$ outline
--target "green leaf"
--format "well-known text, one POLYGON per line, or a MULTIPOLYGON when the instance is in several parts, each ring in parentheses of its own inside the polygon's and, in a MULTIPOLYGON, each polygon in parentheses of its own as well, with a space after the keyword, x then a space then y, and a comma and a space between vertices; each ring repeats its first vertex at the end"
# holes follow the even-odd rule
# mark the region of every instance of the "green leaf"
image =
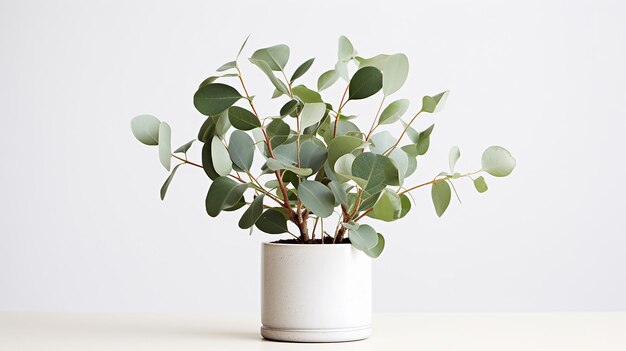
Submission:
POLYGON ((236 56, 236 60, 238 59, 242 52, 250 36, 251 35, 248 35, 241 46, 236 56))
POLYGON ((228 117, 233 127, 237 129, 247 131, 261 126, 259 119, 251 112, 247 109, 236 106, 231 106, 228 110, 228 117))
POLYGON ((246 133, 239 130, 234 130, 230 137, 228 152, 233 163, 242 170, 249 171, 252 165, 254 156, 255 144, 251 137, 246 133))
POLYGON ((212 142, 205 142, 205 143, 202 149, 202 165, 205 172, 210 179, 214 180, 220 176, 216 171, 213 165, 212 154, 211 148, 212 142))
POLYGON ((151 115, 141 115, 134 117, 131 121, 131 130, 136 139, 145 145, 149 145, 153 146, 159 144, 159 133, 160 121, 155 117, 151 115))
POLYGON ((323 102, 320 94, 310 89, 303 85, 299 85, 292 88, 292 93, 293 91, 294 96, 298 97, 303 103, 319 103, 323 102))
POLYGON ((355 248, 362 251, 374 248, 378 243, 378 236, 375 230, 370 226, 366 224, 355 224, 348 229, 348 233, 350 241, 355 248))
POLYGON ((289 101, 280 109, 280 113, 281 117, 283 117, 289 115, 296 110, 296 109, 298 105, 298 101, 294 99, 289 101))
POLYGON ((277 90, 284 94, 289 94, 289 90, 287 86, 279 79, 275 76, 271 68, 265 61, 259 60, 253 58, 249 58, 250 62, 256 65, 268 77, 274 86, 277 90))
POLYGON ((211 157, 214 169, 221 176, 225 176, 229 174, 232 170, 232 163, 227 149, 219 137, 214 136, 211 143, 211 157))
POLYGON ((199 86, 199 88, 201 88, 206 85, 210 84, 214 82, 218 79, 224 77, 237 77, 238 75, 239 74, 231 73, 227 73, 229 74, 224 74, 216 76, 211 76, 205 79, 199 86))
POLYGON ((370 257, 374 258, 378 258, 381 254, 384 249, 385 245, 385 240, 383 236, 379 233, 377 233, 378 238, 378 242, 376 246, 370 249, 366 249, 362 251, 370 257))
POLYGON ((289 58, 290 54, 290 50, 288 46, 283 44, 274 46, 260 49, 254 52, 251 58, 255 60, 259 60, 264 62, 270 67, 272 71, 280 71, 284 70, 289 58))
POLYGON ((215 135, 215 131, 216 125, 215 120, 211 117, 209 116, 202 125, 199 131, 198 136, 198 140, 204 143, 208 142, 206 141, 211 141, 213 136, 215 135))
POLYGON ((384 221, 389 222, 397 220, 400 216, 402 211, 402 203, 399 195, 396 193, 385 188, 382 193, 378 200, 375 204, 372 209, 366 216, 384 221))
POLYGON ((318 216, 324 218, 329 217, 333 212, 335 201, 333 193, 331 190, 320 182, 308 180, 303 180, 298 187, 298 195, 304 206, 318 216))
POLYGON ((227 110, 216 116, 212 116, 212 117, 215 121, 215 135, 222 137, 227 133, 231 126, 231 125, 228 114, 229 110, 228 108, 227 110))
POLYGON ((450 202, 451 196, 451 190, 449 184, 445 181, 440 181, 432 184, 431 193, 432 201, 438 217, 441 217, 446 210, 450 202))
POLYGON ((205 205, 207 213, 212 217, 216 217, 224 209, 232 207, 237 204, 245 191, 248 188, 248 184, 239 184, 225 176, 220 176, 213 181, 207 194, 205 205))
POLYGON ((236 61, 231 61, 224 64, 217 69, 218 72, 227 71, 225 70, 236 68, 237 66, 237 65, 236 61))
POLYGON ((378 123, 379 125, 390 124, 395 122, 399 120, 404 114, 408 110, 409 104, 409 100, 405 99, 400 99, 393 102, 386 107, 381 114, 378 123))
POLYGON ((449 165, 450 173, 454 173, 454 169, 457 162, 460 157, 460 150, 458 146, 453 146, 449 152, 449 165))
POLYGON ((349 83, 349 100, 353 100, 364 99, 377 93, 382 87, 383 76, 381 71, 374 67, 364 67, 356 71, 349 83))
POLYGON ((342 156, 355 150, 365 147, 367 143, 360 139, 355 137, 349 136, 338 136, 330 141, 328 148, 328 162, 331 169, 334 169, 335 164, 338 159, 342 156))
POLYGON ((312 174, 312 169, 308 168, 301 168, 291 165, 280 160, 270 158, 265 162, 270 170, 275 171, 284 169, 292 172, 298 175, 303 176, 308 176, 312 174))
POLYGON ((415 138, 417 140, 415 144, 409 145, 405 145, 407 146, 401 148, 408 154, 413 157, 424 155, 428 151, 430 143, 430 136, 434 128, 434 124, 422 132, 418 132, 415 138))
POLYGON ((395 143, 398 138, 394 136, 388 131, 381 131, 383 132, 376 133, 371 136, 369 140, 372 143, 369 148, 371 152, 378 154, 382 154, 386 151, 390 149, 395 143))
POLYGON ((279 89, 274 89, 274 90, 271 97, 273 99, 275 99, 283 95, 284 93, 278 90, 279 89))
POLYGON ((397 91, 403 86, 407 78, 409 69, 409 62, 407 56, 403 54, 396 54, 389 57, 386 62, 383 69, 383 92, 386 97, 397 91))
POLYGON ((330 70, 325 72, 318 78, 317 85, 318 91, 321 91, 326 89, 333 85, 339 78, 339 74, 334 70, 330 70))
POLYGON ((368 193, 364 192, 362 194, 362 201, 358 209, 360 211, 365 211, 373 207, 378 200, 382 194, 382 192, 378 192, 371 195, 368 195, 368 193))
POLYGON ((422 112, 432 113, 441 111, 445 104, 449 91, 446 91, 441 93, 434 96, 424 96, 422 103, 422 112))
POLYGON ((378 55, 368 59, 364 59, 360 58, 359 63, 359 68, 368 67, 373 67, 377 68, 381 71, 383 71, 388 59, 389 59, 390 55, 383 54, 379 54, 381 55, 378 55))
POLYGON ((339 203, 347 206, 348 204, 347 193, 347 189, 341 184, 335 181, 328 182, 328 186, 331 190, 335 198, 339 203))
POLYGON ((313 173, 317 173, 323 166, 327 159, 328 151, 322 141, 313 137, 308 138, 301 139, 300 148, 300 166, 304 168, 308 168, 312 169, 313 173))
POLYGON ((263 204, 264 194, 261 194, 254 199, 246 211, 245 211, 240 219, 238 224, 241 229, 246 229, 251 228, 262 214, 264 209, 263 204))
POLYGON ((338 46, 338 59, 341 61, 347 61, 351 59, 355 54, 355 52, 354 48, 352 44, 348 38, 343 35, 339 37, 338 46))
POLYGON ((335 70, 339 76, 341 78, 345 80, 346 81, 350 81, 348 67, 346 62, 340 61, 338 61, 335 65, 335 70))
POLYGON ((270 140, 271 147, 274 148, 279 145, 285 142, 289 136, 291 132, 289 125, 280 119, 277 118, 272 120, 266 127, 266 131, 270 140))
POLYGON ((166 180, 165 181, 160 190, 160 196, 161 200, 164 200, 164 198, 171 182, 178 168, 178 167, 182 165, 182 163, 180 163, 173 168, 170 174, 166 180))
POLYGON ((230 212, 238 210, 240 208, 241 208, 247 204, 243 195, 234 205, 223 209, 223 211, 230 212))
POLYGON ((400 195, 402 209, 400 214, 399 218, 403 218, 410 210, 412 205, 411 206, 411 202, 409 198, 406 194, 401 194, 403 195, 400 195))
POLYGON ((264 212, 257 220, 254 225, 260 230, 266 233, 271 234, 280 234, 288 232, 287 222, 287 218, 282 208, 270 208, 264 212))
POLYGON ((491 175, 497 177, 503 177, 508 176, 512 172, 516 165, 516 161, 510 153, 509 151, 502 147, 498 146, 491 146, 484 151, 482 157, 482 170, 485 171, 491 175))
POLYGON ((333 170, 335 173, 336 181, 340 183, 344 183, 351 179, 352 179, 356 182, 361 186, 365 186, 366 181, 352 176, 352 165, 356 156, 350 153, 347 153, 339 158, 335 163, 333 170))
POLYGON ((218 115, 230 107, 242 97, 236 89, 228 85, 220 83, 213 83, 200 87, 194 95, 194 105, 199 112, 205 115, 210 116, 218 115))
POLYGON ((297 79, 304 75, 310 68, 314 62, 315 58, 311 58, 299 66, 294 72, 290 80, 290 83, 292 83, 297 79))
POLYGON ((305 103, 302 111, 300 115, 301 120, 300 124, 302 129, 306 128, 319 122, 324 116, 326 112, 326 105, 320 101, 316 103, 305 103))
POLYGON ((161 122, 159 128, 159 135, 158 139, 159 141, 158 147, 159 153, 159 159, 162 165, 169 171, 171 163, 171 153, 172 155, 171 146, 171 129, 169 125, 165 122, 161 122))
POLYGON ((371 194, 379 192, 388 185, 399 185, 398 171, 392 162, 388 157, 370 152, 364 152, 356 157, 352 165, 352 175, 366 181, 365 191, 371 194))
POLYGON ((186 153, 192 145, 196 140, 194 139, 181 146, 174 151, 174 153, 186 153))
POLYGON ((488 189, 487 183, 486 182, 483 176, 481 176, 473 180, 474 185, 476 189, 479 193, 483 193, 487 191, 488 189))

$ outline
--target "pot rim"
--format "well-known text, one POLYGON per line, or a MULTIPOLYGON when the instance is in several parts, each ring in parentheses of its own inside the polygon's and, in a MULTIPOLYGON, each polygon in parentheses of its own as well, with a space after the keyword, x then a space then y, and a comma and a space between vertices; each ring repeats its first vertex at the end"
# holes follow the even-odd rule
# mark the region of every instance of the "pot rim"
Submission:
POLYGON ((349 243, 345 243, 323 244, 305 244, 297 243, 299 244, 289 243, 265 242, 262 242, 263 247, 264 246, 270 246, 291 247, 339 247, 339 248, 343 247, 347 247, 349 248, 353 246, 349 243))

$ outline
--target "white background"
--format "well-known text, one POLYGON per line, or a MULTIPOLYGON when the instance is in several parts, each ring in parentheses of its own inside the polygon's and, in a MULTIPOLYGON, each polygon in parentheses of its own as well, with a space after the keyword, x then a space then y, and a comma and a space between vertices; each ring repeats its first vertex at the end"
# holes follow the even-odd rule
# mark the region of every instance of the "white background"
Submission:
MULTIPOLYGON (((519 311, 626 310, 626 245, 623 186, 626 115, 626 58, 624 6, 617 1, 537 1, 387 2, 264 2, 3 1, 0 7, 0 185, 0 310, 87 311, 256 311, 259 303, 259 241, 274 239, 257 232, 251 237, 235 226, 241 211, 210 219, 203 208, 209 180, 200 169, 181 167, 163 204, 157 193, 167 174, 158 161, 156 150, 137 143, 129 130, 132 116, 148 112, 172 124, 175 146, 194 138, 203 119, 191 103, 197 85, 223 63, 232 59, 246 35, 252 33, 245 55, 261 47, 285 42, 293 49, 288 71, 310 57, 318 57, 303 82, 313 87, 317 76, 334 65, 338 35, 347 34, 361 55, 406 52, 412 62, 409 80, 396 96, 412 99, 412 111, 419 108, 421 96, 451 89, 446 109, 441 114, 424 116, 417 124, 420 129, 436 121, 430 150, 408 184, 426 181, 447 167, 447 152, 453 144, 461 147, 460 171, 477 169, 483 148, 496 144, 509 148, 519 164, 510 178, 488 178, 489 192, 478 195, 469 181, 456 182, 464 204, 453 203, 441 220, 434 215, 428 190, 416 192, 414 209, 403 221, 375 225, 387 238, 387 249, 374 264, 374 311, 519 311)), ((267 101, 273 89, 265 77, 243 59, 243 71, 263 115, 276 114, 276 104, 267 101)), ((363 129, 370 124, 379 97, 352 105, 363 129)), ((337 104, 342 83, 322 94, 330 103, 337 104)), ((191 156, 199 161, 198 144, 191 156)))

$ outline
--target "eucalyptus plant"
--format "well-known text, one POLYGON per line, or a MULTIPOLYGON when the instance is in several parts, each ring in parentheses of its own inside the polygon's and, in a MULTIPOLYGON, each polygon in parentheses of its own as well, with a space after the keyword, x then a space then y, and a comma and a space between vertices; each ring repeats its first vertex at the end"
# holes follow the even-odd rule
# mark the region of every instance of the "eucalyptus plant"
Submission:
POLYGON ((313 66, 314 57, 296 67, 289 79, 286 70, 291 51, 285 44, 255 50, 248 60, 264 73, 273 87, 272 99, 284 100, 279 111, 259 111, 246 86, 239 59, 248 38, 233 60, 216 69, 219 74, 207 78, 200 84, 193 97, 194 106, 206 118, 200 128, 197 139, 202 144, 201 163, 192 162, 186 155, 196 140, 192 140, 172 151, 170 126, 151 115, 141 115, 132 119, 131 128, 134 135, 143 144, 157 146, 160 162, 170 173, 159 192, 162 200, 178 168, 184 164, 201 168, 212 181, 206 197, 206 211, 212 218, 224 211, 242 211, 238 226, 243 229, 257 228, 268 234, 291 234, 293 243, 339 243, 348 242, 371 257, 378 257, 384 248, 385 238, 368 224, 362 223, 365 218, 390 222, 405 217, 412 207, 409 192, 429 185, 436 215, 441 217, 449 206, 455 181, 462 178, 471 179, 477 191, 483 194, 488 188, 483 173, 496 177, 509 176, 517 162, 507 150, 499 146, 488 147, 482 154, 482 165, 477 171, 458 172, 455 168, 461 153, 458 147, 452 147, 449 154, 449 170, 439 173, 432 180, 409 186, 404 185, 417 168, 417 159, 427 154, 434 125, 419 131, 412 127, 419 116, 440 112, 448 96, 448 91, 422 98, 420 108, 407 116, 410 104, 408 99, 397 99, 385 104, 405 83, 409 69, 408 57, 403 54, 382 54, 368 58, 358 56, 348 37, 339 37, 338 59, 334 68, 323 73, 317 80, 317 90, 296 82, 313 66), (375 97, 381 102, 367 130, 361 130, 355 123, 363 118, 349 114, 349 109, 356 101, 375 97), (338 104, 333 105, 322 98, 320 92, 339 82, 345 88, 338 104), (403 131, 396 136, 383 128, 399 122, 403 131), (228 79, 234 80, 238 86, 222 83, 228 79), (290 229, 289 221, 298 229, 290 229))

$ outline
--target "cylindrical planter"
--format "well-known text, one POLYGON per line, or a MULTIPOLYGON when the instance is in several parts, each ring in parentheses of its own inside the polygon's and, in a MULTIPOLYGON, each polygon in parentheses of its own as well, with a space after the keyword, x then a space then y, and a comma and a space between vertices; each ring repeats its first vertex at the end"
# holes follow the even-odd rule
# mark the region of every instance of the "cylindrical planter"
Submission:
POLYGON ((371 258, 348 244, 294 244, 262 243, 262 275, 261 279, 262 319, 261 333, 264 338, 272 340, 296 342, 339 342, 366 339, 371 333, 371 258))

